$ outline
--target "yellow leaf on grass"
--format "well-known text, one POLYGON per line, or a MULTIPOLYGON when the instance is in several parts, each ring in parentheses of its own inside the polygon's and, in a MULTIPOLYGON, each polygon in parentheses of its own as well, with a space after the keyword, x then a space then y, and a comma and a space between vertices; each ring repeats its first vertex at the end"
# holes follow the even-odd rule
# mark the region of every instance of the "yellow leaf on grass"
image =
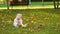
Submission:
POLYGON ((57 24, 56 22, 56 26, 57 28, 60 24, 59 21, 57 24))
POLYGON ((3 28, 5 28, 5 25, 3 25, 3 28))
POLYGON ((4 20, 1 21, 4 22, 4 20))
POLYGON ((4 24, 1 24, 2 27, 4 24))
POLYGON ((34 23, 33 19, 31 22, 32 23, 34 23))

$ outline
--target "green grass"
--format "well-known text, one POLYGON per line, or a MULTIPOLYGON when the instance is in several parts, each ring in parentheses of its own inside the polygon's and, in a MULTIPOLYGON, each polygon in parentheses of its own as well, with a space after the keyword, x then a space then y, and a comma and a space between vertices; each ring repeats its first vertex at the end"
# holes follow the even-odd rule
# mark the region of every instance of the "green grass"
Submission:
POLYGON ((60 34, 60 9, 55 9, 57 10, 51 9, 28 9, 24 10, 0 10, 0 34, 60 34), (15 28, 13 25, 13 21, 17 13, 19 13, 23 14, 22 19, 23 19, 23 23, 29 23, 29 26, 28 24, 26 28, 18 27, 20 28, 15 28))
MULTIPOLYGON (((31 2, 31 5, 29 6, 42 6, 42 2, 31 2)), ((44 2, 44 6, 49 5, 53 5, 53 2, 44 2)))

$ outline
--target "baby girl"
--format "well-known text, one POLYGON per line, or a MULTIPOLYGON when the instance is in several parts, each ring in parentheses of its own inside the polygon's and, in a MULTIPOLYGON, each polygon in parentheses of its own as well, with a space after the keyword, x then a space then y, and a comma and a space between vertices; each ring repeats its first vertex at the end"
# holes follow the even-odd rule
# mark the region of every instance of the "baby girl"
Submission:
POLYGON ((19 25, 23 27, 26 27, 27 24, 23 24, 22 21, 21 16, 22 18, 22 14, 17 14, 15 20, 14 18, 14 23, 13 24, 15 27, 19 27, 19 25))

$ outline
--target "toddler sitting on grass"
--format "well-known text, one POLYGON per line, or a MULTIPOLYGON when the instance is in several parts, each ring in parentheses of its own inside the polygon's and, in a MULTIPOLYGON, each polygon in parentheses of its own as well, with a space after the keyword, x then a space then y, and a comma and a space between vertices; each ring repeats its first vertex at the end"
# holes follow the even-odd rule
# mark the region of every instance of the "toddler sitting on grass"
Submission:
POLYGON ((27 24, 23 24, 22 21, 22 17, 21 19, 22 15, 23 14, 17 14, 15 19, 14 20, 13 26, 14 25, 16 27, 23 26, 21 27, 26 27, 27 24))

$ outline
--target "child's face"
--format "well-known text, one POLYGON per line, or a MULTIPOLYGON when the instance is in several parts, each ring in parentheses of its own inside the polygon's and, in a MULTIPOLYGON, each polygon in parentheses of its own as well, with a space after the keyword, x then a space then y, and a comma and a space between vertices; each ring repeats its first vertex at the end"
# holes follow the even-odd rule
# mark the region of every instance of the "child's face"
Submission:
POLYGON ((20 20, 20 18, 17 18, 17 20, 20 20))

